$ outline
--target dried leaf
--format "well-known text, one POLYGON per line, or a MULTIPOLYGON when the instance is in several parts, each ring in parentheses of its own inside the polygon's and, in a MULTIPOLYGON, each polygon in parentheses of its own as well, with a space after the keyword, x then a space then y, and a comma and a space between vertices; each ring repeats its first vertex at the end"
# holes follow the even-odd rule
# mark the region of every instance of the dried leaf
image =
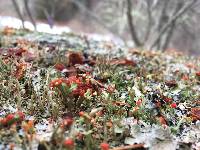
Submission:
POLYGON ((170 87, 176 87, 177 86, 177 82, 174 80, 169 80, 171 81, 166 81, 165 84, 170 87))
POLYGON ((84 62, 84 58, 82 54, 78 52, 68 52, 67 55, 67 59, 68 63, 67 61, 68 65, 73 66, 77 64, 83 64, 84 62))
POLYGON ((11 35, 15 34, 15 29, 10 27, 5 27, 3 31, 3 34, 6 35, 11 35))
POLYGON ((134 60, 122 59, 113 59, 115 60, 111 60, 110 63, 112 65, 121 65, 134 66, 136 65, 136 62, 132 61, 134 60))
POLYGON ((200 120, 200 108, 192 108, 191 111, 191 115, 194 121, 195 120, 200 120))
POLYGON ((54 68, 60 71, 63 71, 65 69, 65 65, 61 63, 57 63, 54 67, 56 67, 54 68))

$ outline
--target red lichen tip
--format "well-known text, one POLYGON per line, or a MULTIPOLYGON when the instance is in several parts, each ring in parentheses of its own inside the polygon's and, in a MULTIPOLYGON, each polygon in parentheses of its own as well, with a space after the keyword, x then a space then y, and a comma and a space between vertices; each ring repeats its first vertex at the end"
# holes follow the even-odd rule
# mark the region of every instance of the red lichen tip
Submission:
POLYGON ((177 104, 176 103, 172 103, 170 106, 172 107, 170 108, 176 108, 177 106, 177 104))
POLYGON ((69 138, 64 141, 64 146, 69 148, 70 146, 71 148, 74 147, 74 141, 71 139, 69 138))
POLYGON ((141 106, 142 102, 142 99, 140 99, 136 101, 136 105, 139 106, 141 106))
POLYGON ((63 120, 63 125, 66 127, 70 127, 73 123, 73 119, 71 118, 67 118, 63 120))
POLYGON ((81 111, 80 113, 79 111, 79 116, 84 116, 85 112, 81 111))
POLYGON ((100 144, 101 150, 109 150, 109 144, 107 143, 102 143, 100 144))
POLYGON ((6 117, 6 119, 8 122, 13 120, 15 116, 13 115, 15 114, 8 114, 6 117))
POLYGON ((25 114, 23 112, 19 111, 15 114, 19 115, 20 120, 24 120, 25 116, 25 114))
POLYGON ((196 72, 196 76, 200 77, 200 71, 198 72, 196 72))

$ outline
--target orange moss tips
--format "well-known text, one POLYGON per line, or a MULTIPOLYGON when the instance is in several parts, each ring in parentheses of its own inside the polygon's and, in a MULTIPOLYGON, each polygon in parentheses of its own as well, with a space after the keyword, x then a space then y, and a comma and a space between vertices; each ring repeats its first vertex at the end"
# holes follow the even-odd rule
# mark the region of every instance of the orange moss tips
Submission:
POLYGON ((63 83, 63 79, 61 78, 57 78, 59 79, 55 79, 50 82, 50 87, 53 88, 57 87, 63 83))

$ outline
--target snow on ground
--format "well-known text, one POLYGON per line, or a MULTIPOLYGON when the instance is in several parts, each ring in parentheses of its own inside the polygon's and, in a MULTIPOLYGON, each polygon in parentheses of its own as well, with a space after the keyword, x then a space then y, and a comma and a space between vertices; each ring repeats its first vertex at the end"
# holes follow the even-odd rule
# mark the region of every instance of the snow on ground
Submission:
MULTIPOLYGON (((42 23, 37 23, 37 26, 36 27, 38 32, 42 32, 54 34, 60 34, 64 32, 68 33, 72 31, 71 30, 69 27, 54 26, 52 29, 48 24, 42 23)), ((22 21, 16 18, 7 16, 0 16, 0 27, 4 27, 6 26, 10 27, 17 28, 17 29, 22 28, 22 21)), ((34 27, 32 23, 28 21, 25 21, 25 28, 30 29, 28 30, 34 31, 34 27)))
MULTIPOLYGON (((53 28, 49 28, 51 27, 47 24, 45 23, 38 22, 36 26, 36 30, 39 32, 54 34, 70 33, 73 31, 67 26, 53 26, 53 28)), ((22 21, 19 19, 14 17, 6 16, 0 16, 0 28, 6 27, 11 27, 19 29, 22 28, 22 21)), ((105 35, 96 34, 92 34, 80 33, 86 35, 89 39, 92 38, 93 40, 100 41, 111 41, 118 44, 123 45, 124 43, 121 39, 117 38, 113 35, 109 34, 105 35)), ((24 24, 26 29, 28 29, 32 31, 34 31, 34 27, 32 23, 28 21, 25 21, 24 24)))

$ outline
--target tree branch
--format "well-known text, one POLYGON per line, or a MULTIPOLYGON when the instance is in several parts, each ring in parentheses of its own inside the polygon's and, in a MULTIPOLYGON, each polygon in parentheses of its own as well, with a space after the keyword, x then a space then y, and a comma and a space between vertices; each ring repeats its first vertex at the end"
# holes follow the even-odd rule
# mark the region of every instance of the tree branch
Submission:
POLYGON ((36 23, 32 15, 28 4, 29 0, 24 0, 24 2, 25 8, 30 19, 32 24, 33 24, 35 31, 36 29, 36 23))
MULTIPOLYGON (((157 29, 157 30, 159 33, 162 27, 164 23, 165 24, 168 20, 169 19, 166 13, 167 8, 170 0, 166 1, 167 0, 163 1, 161 2, 163 2, 161 14, 160 18, 158 22, 157 29)), ((157 43, 157 47, 155 48, 160 49, 161 43, 162 40, 160 39, 162 39, 163 35, 162 36, 162 37, 161 36, 157 43)))
MULTIPOLYGON (((164 49, 165 51, 173 35, 173 32, 176 26, 176 20, 174 20, 169 28, 169 31, 166 35, 165 41, 164 41, 161 49, 164 51, 164 49)), ((173 17, 180 9, 181 9, 183 5, 183 1, 180 1, 177 5, 177 6, 172 14, 173 17)))
POLYGON ((111 149, 109 150, 130 150, 137 149, 144 148, 144 144, 133 144, 135 145, 131 145, 118 147, 111 149))
POLYGON ((97 21, 95 22, 97 22, 108 31, 111 33, 115 34, 116 35, 120 38, 123 39, 123 37, 117 33, 115 32, 117 31, 115 31, 104 23, 96 14, 95 16, 95 12, 94 14, 91 10, 88 10, 80 1, 74 0, 70 0, 68 1, 72 2, 78 7, 90 16, 95 20, 97 21))
POLYGON ((142 44, 139 39, 135 29, 135 27, 133 23, 133 17, 131 11, 132 13, 132 5, 131 0, 127 0, 127 16, 128 24, 130 29, 131 35, 133 41, 136 45, 137 46, 141 46, 142 44))
POLYGON ((152 9, 151 11, 150 1, 148 0, 146 0, 147 6, 147 10, 148 20, 148 24, 146 32, 144 39, 144 43, 146 43, 149 38, 150 33, 151 33, 152 19, 152 11, 151 13, 152 9))
POLYGON ((51 29, 52 28, 53 28, 54 23, 54 19, 53 18, 49 13, 47 10, 48 9, 45 9, 43 10, 46 17, 48 23, 51 29))
POLYGON ((175 21, 189 9, 197 2, 197 0, 193 0, 183 6, 181 10, 177 12, 173 17, 172 15, 172 19, 171 17, 168 22, 164 25, 157 36, 153 42, 153 43, 150 47, 151 50, 157 43, 161 38, 164 32, 166 32, 166 31, 171 24, 175 21))
POLYGON ((170 27, 169 30, 169 31, 166 36, 164 43, 161 49, 164 51, 165 51, 168 46, 173 35, 173 34, 175 27, 176 22, 173 22, 170 27))
POLYGON ((18 5, 16 1, 17 0, 12 0, 13 5, 19 17, 22 22, 22 27, 25 28, 23 15, 21 13, 18 5))

